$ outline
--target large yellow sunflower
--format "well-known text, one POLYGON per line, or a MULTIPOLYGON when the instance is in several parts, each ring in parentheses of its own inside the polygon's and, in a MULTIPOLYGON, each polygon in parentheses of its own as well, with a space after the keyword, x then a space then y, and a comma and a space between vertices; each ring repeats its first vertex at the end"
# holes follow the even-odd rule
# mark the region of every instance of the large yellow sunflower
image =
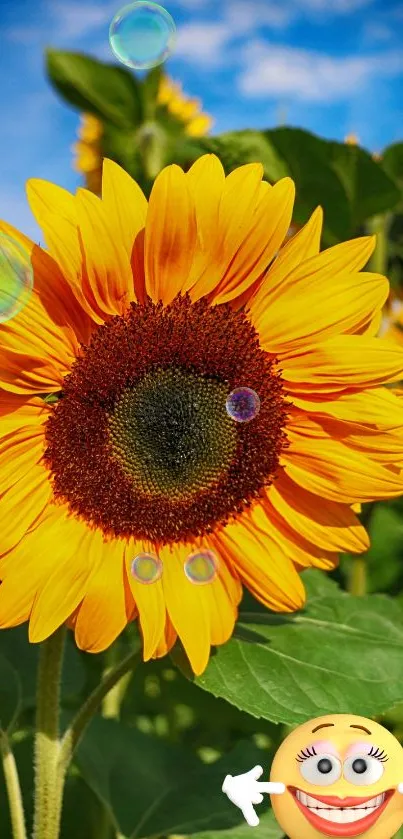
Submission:
POLYGON ((350 505, 403 493, 402 402, 382 384, 402 378, 403 350, 374 338, 389 285, 381 275, 359 272, 373 250, 373 239, 365 237, 319 252, 322 214, 318 208, 304 227, 281 248, 291 220, 294 186, 288 177, 271 186, 263 181, 260 163, 240 167, 227 177, 216 156, 204 156, 185 174, 174 164, 157 176, 148 204, 136 183, 112 161, 104 162, 102 200, 82 189, 75 196, 45 181, 32 180, 27 188, 31 207, 43 230, 48 248, 45 252, 5 222, 0 228, 30 249, 36 287, 28 306, 0 329, 1 541, 0 625, 7 628, 29 620, 29 640, 39 642, 68 620, 80 648, 96 653, 108 647, 131 619, 139 618, 146 659, 167 653, 179 635, 196 674, 207 665, 211 645, 223 644, 232 634, 243 583, 266 606, 279 612, 300 609, 305 593, 299 571, 310 566, 331 570, 340 551, 362 552, 369 540, 350 505), (225 410, 228 395, 241 386, 260 398, 260 411, 243 423, 225 410), (53 393, 54 405, 42 398, 53 393))

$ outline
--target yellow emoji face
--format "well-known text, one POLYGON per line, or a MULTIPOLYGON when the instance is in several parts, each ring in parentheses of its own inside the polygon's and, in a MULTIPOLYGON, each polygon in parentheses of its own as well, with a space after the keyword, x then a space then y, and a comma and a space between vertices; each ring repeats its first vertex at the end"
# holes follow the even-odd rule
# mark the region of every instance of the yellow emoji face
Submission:
POLYGON ((273 811, 279 824, 290 839, 320 839, 324 837, 364 837, 368 839, 392 839, 403 823, 403 795, 397 791, 398 784, 403 782, 403 749, 394 736, 379 724, 358 716, 337 714, 318 718, 301 725, 284 740, 274 757, 270 777, 271 781, 285 783, 286 789, 283 795, 271 795, 273 811))

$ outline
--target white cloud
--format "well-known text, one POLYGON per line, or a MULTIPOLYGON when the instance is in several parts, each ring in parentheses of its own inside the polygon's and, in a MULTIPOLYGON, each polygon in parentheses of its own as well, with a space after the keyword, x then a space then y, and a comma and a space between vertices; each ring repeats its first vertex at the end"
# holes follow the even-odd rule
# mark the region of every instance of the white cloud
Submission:
POLYGON ((224 50, 232 36, 232 34, 227 25, 223 22, 197 22, 185 24, 177 29, 177 41, 174 54, 176 58, 183 58, 189 61, 200 62, 204 64, 215 65, 220 63, 225 59, 224 50))
POLYGON ((348 99, 364 88, 373 75, 395 75, 403 70, 403 58, 401 54, 391 52, 384 55, 333 57, 322 53, 291 47, 270 45, 266 42, 256 40, 248 44, 243 53, 245 67, 238 78, 238 87, 243 94, 250 97, 284 97, 297 100, 323 102, 348 99))
POLYGON ((293 0, 296 9, 302 12, 306 11, 319 12, 328 16, 339 14, 350 14, 361 8, 371 4, 374 0, 293 0))

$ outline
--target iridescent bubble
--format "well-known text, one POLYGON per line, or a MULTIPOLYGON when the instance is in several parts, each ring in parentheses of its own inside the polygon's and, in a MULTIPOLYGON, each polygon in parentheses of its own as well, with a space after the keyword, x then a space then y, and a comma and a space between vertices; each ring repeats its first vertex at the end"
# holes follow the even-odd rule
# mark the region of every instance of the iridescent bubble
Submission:
POLYGON ((201 584, 206 584, 211 582, 216 577, 217 571, 217 559, 215 555, 212 551, 207 550, 193 553, 187 558, 184 566, 184 570, 187 577, 192 583, 201 584))
POLYGON ((0 232, 0 323, 8 321, 17 315, 29 300, 33 287, 34 275, 29 252, 16 240, 4 233, 0 232))
POLYGON ((135 557, 131 565, 131 573, 136 580, 144 584, 150 584, 155 582, 161 577, 163 569, 162 562, 157 555, 150 553, 141 553, 135 557))
POLYGON ((246 387, 237 387, 228 396, 226 402, 226 408, 227 412, 231 418, 238 422, 248 422, 255 418, 259 412, 260 408, 260 400, 258 395, 253 389, 246 387))
POLYGON ((114 17, 110 25, 109 38, 111 49, 120 62, 135 69, 148 69, 163 63, 169 56, 174 48, 176 37, 176 29, 174 21, 168 11, 157 3, 140 0, 121 8, 114 17))

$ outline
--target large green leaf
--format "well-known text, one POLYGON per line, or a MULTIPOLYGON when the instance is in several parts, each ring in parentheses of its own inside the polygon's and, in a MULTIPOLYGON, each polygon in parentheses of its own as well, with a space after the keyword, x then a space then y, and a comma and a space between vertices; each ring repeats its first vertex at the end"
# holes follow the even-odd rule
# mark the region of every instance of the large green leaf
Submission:
MULTIPOLYGON (((172 745, 159 738, 146 735, 121 723, 97 717, 91 724, 86 735, 77 752, 76 761, 83 777, 106 807, 116 828, 131 839, 156 835, 191 834, 203 831, 225 830, 243 824, 242 814, 228 800, 221 790, 223 780, 226 774, 236 774, 247 771, 258 762, 268 768, 272 755, 248 742, 239 743, 231 754, 211 765, 205 765, 195 756, 181 747, 172 745)), ((267 799, 259 812, 267 810, 267 799)))
MULTIPOLYGON (((280 839, 285 834, 277 822, 271 809, 260 815, 260 824, 254 829, 253 834, 254 839, 280 839)), ((251 839, 251 827, 245 822, 227 830, 203 832, 194 834, 194 839, 251 839)))
POLYGON ((339 177, 345 189, 350 203, 351 223, 351 233, 354 233, 359 226, 370 217, 386 212, 397 206, 400 198, 400 193, 393 180, 386 173, 380 164, 366 151, 358 146, 333 142, 326 142, 329 161, 339 177))
POLYGON ((129 128, 138 125, 142 118, 142 103, 139 84, 133 74, 123 68, 98 61, 83 54, 53 50, 48 50, 46 54, 46 67, 49 78, 52 84, 65 100, 81 111, 92 113, 120 127, 129 128))
MULTIPOLYGON (((386 710, 403 699, 403 607, 387 596, 377 595, 357 598, 338 590, 332 583, 332 590, 321 594, 314 590, 305 610, 293 615, 280 615, 267 612, 241 612, 234 636, 228 643, 216 650, 205 673, 195 680, 199 686, 255 716, 292 725, 323 714, 351 712, 370 717, 386 710)), ((309 572, 304 572, 303 579, 309 581, 309 572)))
POLYGON ((324 239, 326 244, 333 244, 348 237, 351 231, 351 212, 350 203, 344 186, 331 164, 328 147, 324 140, 304 130, 286 127, 263 131, 264 136, 287 166, 290 175, 295 180, 297 191, 293 221, 299 224, 305 223, 314 209, 320 204, 324 210, 324 239))
POLYGON ((289 174, 289 169, 286 163, 277 152, 270 139, 261 132, 252 130, 241 130, 243 131, 230 132, 214 137, 200 137, 183 145, 182 156, 188 157, 188 164, 194 161, 200 154, 208 152, 216 154, 220 158, 227 174, 237 167, 241 165, 253 162, 261 162, 264 168, 264 175, 267 180, 274 182, 289 174))
POLYGON ((403 192, 403 142, 399 142, 390 146, 384 150, 381 160, 381 164, 390 177, 397 183, 398 183, 402 192, 403 192))

